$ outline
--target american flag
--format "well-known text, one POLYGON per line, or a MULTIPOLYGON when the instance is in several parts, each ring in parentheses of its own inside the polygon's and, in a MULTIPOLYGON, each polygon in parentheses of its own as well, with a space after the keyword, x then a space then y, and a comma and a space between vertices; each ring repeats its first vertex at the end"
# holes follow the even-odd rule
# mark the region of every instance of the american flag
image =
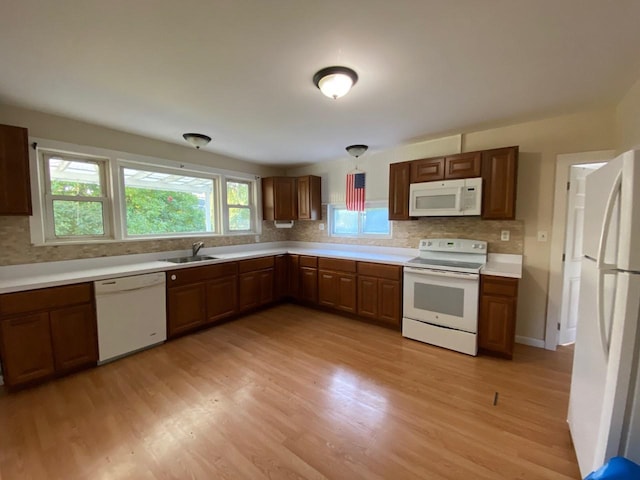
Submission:
POLYGON ((365 173, 347 173, 346 192, 346 206, 349 211, 365 211, 365 173))

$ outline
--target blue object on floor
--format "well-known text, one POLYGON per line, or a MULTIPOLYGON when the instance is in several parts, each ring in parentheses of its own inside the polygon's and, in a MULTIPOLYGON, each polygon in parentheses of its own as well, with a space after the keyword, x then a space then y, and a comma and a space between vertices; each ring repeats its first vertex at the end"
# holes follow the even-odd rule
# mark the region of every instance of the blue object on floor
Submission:
POLYGON ((640 466, 637 464, 623 457, 614 457, 602 467, 588 475, 584 480, 636 480, 640 479, 640 466))

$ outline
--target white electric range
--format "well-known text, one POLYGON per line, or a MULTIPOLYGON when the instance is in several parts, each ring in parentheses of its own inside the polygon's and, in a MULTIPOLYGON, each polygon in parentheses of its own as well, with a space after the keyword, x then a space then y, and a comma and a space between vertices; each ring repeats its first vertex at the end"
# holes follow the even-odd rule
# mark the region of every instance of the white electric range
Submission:
POLYGON ((477 329, 480 271, 487 259, 487 242, 467 239, 422 239, 419 244, 419 256, 407 262, 404 267, 403 320, 402 332, 405 337, 475 356, 477 352, 477 329))

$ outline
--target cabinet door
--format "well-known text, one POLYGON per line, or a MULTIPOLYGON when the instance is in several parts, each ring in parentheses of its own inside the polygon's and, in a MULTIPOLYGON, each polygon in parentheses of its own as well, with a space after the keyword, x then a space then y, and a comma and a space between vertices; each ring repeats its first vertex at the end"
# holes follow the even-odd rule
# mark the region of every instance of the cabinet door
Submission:
POLYGON ((54 310, 50 312, 51 332, 56 370, 58 372, 64 372, 76 369, 83 366, 96 365, 98 358, 97 335, 97 325, 93 307, 90 303, 77 306, 54 310))
POLYGON ((196 283, 177 287, 171 287, 167 291, 168 315, 167 319, 168 323, 167 328, 169 338, 196 328, 204 323, 206 319, 206 292, 205 283, 196 283))
POLYGON ((289 260, 287 255, 278 255, 275 257, 274 272, 274 282, 273 286, 274 292, 274 300, 278 301, 284 298, 288 295, 289 285, 289 260))
POLYGON ((260 305, 260 283, 259 272, 255 271, 239 274, 239 309, 241 312, 255 308, 260 305))
POLYGON ((478 327, 478 345, 480 349, 500 354, 512 359, 515 331, 515 312, 516 299, 512 297, 506 297, 487 295, 481 296, 480 315, 478 327))
POLYGON ((441 180, 445 178, 445 158, 430 158, 428 159, 423 159, 410 162, 411 166, 410 183, 417 183, 437 180, 441 180))
POLYGON ((479 177, 481 174, 481 152, 470 152, 448 157, 445 158, 445 179, 458 179, 479 177))
POLYGON ((338 296, 336 306, 339 310, 354 313, 357 311, 356 294, 356 290, 357 284, 355 275, 343 274, 339 274, 338 279, 338 296))
POLYGON ((492 150, 482 152, 483 203, 482 208, 482 219, 503 219, 510 220, 515 219, 517 176, 518 146, 492 150))
POLYGON ((266 269, 258 272, 258 285, 259 305, 266 305, 272 303, 274 299, 274 269, 266 269))
POLYGON ((28 130, 23 128, 5 125, 0 125, 0 215, 32 215, 32 209, 30 183, 28 145, 28 130))
POLYGON ((339 283, 336 273, 328 271, 320 270, 318 273, 318 304, 335 308, 338 303, 339 299, 339 283))
POLYGON ((299 255, 292 254, 287 256, 289 260, 289 264, 288 283, 289 281, 288 295, 295 299, 299 298, 300 282, 299 255))
POLYGON ((399 281, 383 279, 378 279, 378 319, 395 326, 400 326, 401 320, 401 312, 402 296, 401 285, 399 281))
POLYGON ((361 316, 374 319, 378 319, 378 278, 370 277, 360 275, 358 278, 358 288, 357 293, 358 309, 357 313, 361 316))
POLYGON ((206 285, 206 299, 207 323, 212 323, 234 315, 238 312, 238 292, 237 281, 238 277, 236 275, 208 281, 206 285))
POLYGON ((274 220, 297 220, 297 202, 296 179, 287 177, 277 177, 276 179, 274 193, 274 220))
POLYGON ((0 320, 0 344, 2 357, 4 380, 7 386, 12 386, 48 377, 54 373, 54 362, 50 328, 49 315, 47 311, 39 314, 25 315, 10 319, 0 320))
POLYGON ((316 268, 304 267, 299 268, 300 274, 300 285, 299 296, 300 300, 312 303, 317 303, 318 293, 318 273, 316 268))
POLYGON ((298 220, 321 220, 321 178, 317 176, 310 176, 297 177, 298 212, 298 220))
POLYGON ((390 164, 389 177, 389 206, 388 210, 389 220, 409 220, 409 196, 410 172, 411 162, 403 162, 401 163, 394 163, 390 164))

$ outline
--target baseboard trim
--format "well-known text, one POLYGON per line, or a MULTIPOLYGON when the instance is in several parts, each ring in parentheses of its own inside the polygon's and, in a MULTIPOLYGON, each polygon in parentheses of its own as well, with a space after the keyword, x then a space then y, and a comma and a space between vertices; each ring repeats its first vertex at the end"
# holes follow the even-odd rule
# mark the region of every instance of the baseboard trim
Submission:
POLYGON ((520 336, 516 335, 515 340, 516 343, 522 344, 535 347, 544 349, 545 347, 545 341, 540 339, 530 338, 532 337, 520 336))

